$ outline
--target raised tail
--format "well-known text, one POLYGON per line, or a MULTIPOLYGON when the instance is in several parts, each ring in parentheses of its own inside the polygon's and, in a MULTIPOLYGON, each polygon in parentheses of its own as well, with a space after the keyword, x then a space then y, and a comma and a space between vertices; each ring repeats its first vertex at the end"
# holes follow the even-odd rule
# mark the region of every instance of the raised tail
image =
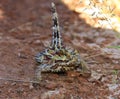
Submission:
POLYGON ((62 47, 62 42, 60 30, 58 19, 58 16, 56 10, 55 4, 53 2, 51 3, 52 9, 52 14, 53 26, 53 30, 52 43, 52 48, 57 51, 61 49, 62 47))

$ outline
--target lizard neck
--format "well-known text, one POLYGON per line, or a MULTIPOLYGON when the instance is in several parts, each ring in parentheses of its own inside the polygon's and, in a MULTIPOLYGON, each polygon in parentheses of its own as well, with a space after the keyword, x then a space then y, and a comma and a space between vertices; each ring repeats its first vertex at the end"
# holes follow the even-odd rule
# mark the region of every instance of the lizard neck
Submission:
POLYGON ((60 30, 58 19, 58 14, 57 16, 56 8, 54 3, 50 4, 52 5, 52 13, 53 27, 53 32, 52 36, 53 34, 52 39, 52 44, 51 44, 53 49, 56 51, 60 50, 62 47, 62 42, 60 30))

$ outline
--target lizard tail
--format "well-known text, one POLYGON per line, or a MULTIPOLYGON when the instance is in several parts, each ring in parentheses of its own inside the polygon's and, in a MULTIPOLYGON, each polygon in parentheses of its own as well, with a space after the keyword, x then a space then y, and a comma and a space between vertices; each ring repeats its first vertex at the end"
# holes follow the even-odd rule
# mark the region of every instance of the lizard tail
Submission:
POLYGON ((61 49, 62 45, 62 42, 60 30, 58 19, 58 16, 56 10, 55 4, 53 2, 51 3, 52 9, 52 13, 53 27, 53 32, 52 43, 52 47, 54 50, 58 50, 61 49))

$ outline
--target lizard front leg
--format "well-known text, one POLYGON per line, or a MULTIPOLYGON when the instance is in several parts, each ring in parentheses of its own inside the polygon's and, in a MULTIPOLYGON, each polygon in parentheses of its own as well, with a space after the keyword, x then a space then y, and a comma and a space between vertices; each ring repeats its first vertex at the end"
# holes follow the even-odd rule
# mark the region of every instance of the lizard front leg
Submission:
POLYGON ((42 72, 48 72, 52 71, 51 67, 52 67, 56 64, 50 64, 52 65, 48 64, 40 64, 37 68, 35 72, 36 76, 36 80, 39 81, 43 80, 42 79, 42 72))

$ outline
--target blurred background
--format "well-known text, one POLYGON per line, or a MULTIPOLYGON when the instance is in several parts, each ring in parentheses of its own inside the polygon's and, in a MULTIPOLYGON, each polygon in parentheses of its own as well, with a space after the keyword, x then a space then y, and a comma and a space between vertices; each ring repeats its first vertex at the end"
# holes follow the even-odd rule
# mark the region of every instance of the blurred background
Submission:
POLYGON ((70 9, 78 13, 82 13, 78 16, 86 20, 87 23, 94 27, 99 27, 103 28, 112 29, 118 32, 120 32, 120 0, 62 0, 64 4, 68 6, 69 8, 70 9))
POLYGON ((120 99, 120 45, 120 0, 0 0, 0 99, 120 99), (39 85, 32 86, 34 85, 29 81, 34 81, 35 75, 35 70, 37 66, 34 58, 36 54, 42 51, 49 46, 52 38, 52 27, 51 2, 55 2, 59 18, 60 28, 64 44, 66 46, 77 50, 86 62, 92 71, 92 79, 90 80, 79 75, 75 72, 69 72, 68 75, 59 75, 51 73, 47 73, 43 75, 43 79, 39 85))

